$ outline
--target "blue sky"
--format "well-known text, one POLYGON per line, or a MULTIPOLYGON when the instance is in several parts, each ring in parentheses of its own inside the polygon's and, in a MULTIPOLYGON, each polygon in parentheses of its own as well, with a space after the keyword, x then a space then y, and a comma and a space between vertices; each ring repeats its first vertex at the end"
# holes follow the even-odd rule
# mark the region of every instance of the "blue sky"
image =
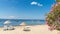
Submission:
POLYGON ((45 19, 45 13, 46 15, 49 11, 50 13, 51 5, 56 3, 55 0, 0 0, 0 18, 4 18, 13 19, 11 18, 17 19, 15 18, 24 19, 45 19))

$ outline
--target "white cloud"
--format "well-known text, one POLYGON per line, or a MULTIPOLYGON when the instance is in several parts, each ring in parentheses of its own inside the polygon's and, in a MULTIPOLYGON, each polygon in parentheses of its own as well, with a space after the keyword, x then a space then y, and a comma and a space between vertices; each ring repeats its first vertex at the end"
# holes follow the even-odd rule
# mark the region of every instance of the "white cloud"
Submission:
POLYGON ((43 6, 44 5, 37 2, 33 1, 32 3, 31 1, 31 5, 43 6))
POLYGON ((0 16, 0 18, 7 19, 19 19, 19 16, 0 16))
POLYGON ((31 5, 37 5, 37 2, 31 2, 31 5))
POLYGON ((43 4, 36 4, 39 6, 43 6, 43 4))
POLYGON ((18 16, 8 16, 8 18, 13 19, 18 19, 20 17, 18 16))

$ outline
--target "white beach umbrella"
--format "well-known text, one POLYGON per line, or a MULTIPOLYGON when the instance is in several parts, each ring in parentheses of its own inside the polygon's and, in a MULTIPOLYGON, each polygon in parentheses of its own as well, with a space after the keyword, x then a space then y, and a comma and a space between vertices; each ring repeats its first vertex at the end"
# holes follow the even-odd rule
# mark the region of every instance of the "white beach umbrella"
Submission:
POLYGON ((23 22, 19 25, 24 26, 28 25, 24 22, 23 22))
POLYGON ((12 23, 8 20, 4 22, 4 24, 8 24, 12 23))

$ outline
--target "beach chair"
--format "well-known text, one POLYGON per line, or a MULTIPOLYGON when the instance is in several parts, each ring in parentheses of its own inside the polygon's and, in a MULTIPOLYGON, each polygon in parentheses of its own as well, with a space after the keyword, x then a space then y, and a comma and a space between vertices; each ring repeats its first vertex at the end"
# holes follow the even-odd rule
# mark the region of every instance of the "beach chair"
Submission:
POLYGON ((4 26, 4 31, 8 30, 8 27, 6 26, 4 26))
POLYGON ((9 30, 14 30, 14 27, 13 26, 9 26, 8 29, 9 30))
POLYGON ((30 31, 30 27, 29 26, 25 26, 23 30, 24 31, 30 31))

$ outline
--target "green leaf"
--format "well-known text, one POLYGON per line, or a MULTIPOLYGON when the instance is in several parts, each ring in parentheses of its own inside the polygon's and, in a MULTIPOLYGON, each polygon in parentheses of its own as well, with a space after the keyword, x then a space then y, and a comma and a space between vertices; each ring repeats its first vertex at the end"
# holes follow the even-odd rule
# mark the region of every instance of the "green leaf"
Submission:
POLYGON ((60 0, 55 0, 58 2, 60 2, 60 0))
POLYGON ((57 28, 58 31, 60 31, 60 28, 57 28))

